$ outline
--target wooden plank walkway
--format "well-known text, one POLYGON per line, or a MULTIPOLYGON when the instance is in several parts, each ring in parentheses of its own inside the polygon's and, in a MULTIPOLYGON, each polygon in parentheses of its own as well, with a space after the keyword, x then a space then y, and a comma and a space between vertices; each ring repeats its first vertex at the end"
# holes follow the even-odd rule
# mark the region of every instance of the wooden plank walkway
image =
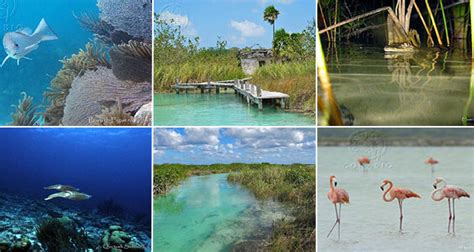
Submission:
POLYGON ((231 89, 250 104, 256 104, 259 110, 263 110, 263 106, 265 101, 270 101, 274 105, 279 104, 282 109, 288 109, 288 103, 289 95, 285 94, 285 93, 269 91, 261 89, 258 85, 248 83, 249 78, 245 79, 239 80, 231 80, 214 82, 188 83, 176 83, 173 87, 178 95, 182 91, 188 94, 188 90, 195 90, 199 89, 203 93, 207 90, 210 94, 213 89, 216 93, 220 93, 220 89, 225 89, 223 90, 231 89))

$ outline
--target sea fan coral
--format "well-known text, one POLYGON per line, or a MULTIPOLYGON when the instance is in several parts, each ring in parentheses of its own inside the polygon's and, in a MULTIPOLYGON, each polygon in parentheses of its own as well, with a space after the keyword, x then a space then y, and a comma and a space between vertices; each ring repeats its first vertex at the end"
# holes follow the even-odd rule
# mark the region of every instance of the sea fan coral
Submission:
POLYGON ((134 117, 129 114, 131 113, 124 112, 123 109, 122 103, 118 100, 116 104, 109 108, 108 107, 104 107, 101 114, 94 116, 96 117, 92 120, 92 124, 96 126, 136 126, 134 122, 134 117))
POLYGON ((78 76, 88 70, 93 70, 100 66, 111 68, 110 63, 107 61, 106 54, 89 42, 86 46, 86 50, 80 50, 78 54, 73 54, 70 58, 66 58, 61 61, 63 64, 63 68, 57 73, 56 77, 52 80, 49 88, 43 94, 50 102, 50 104, 46 110, 44 117, 45 121, 45 125, 53 126, 62 124, 62 119, 64 112, 65 101, 71 87, 73 80, 78 76))
POLYGON ((123 80, 137 82, 151 82, 151 69, 152 51, 151 44, 135 41, 132 40, 125 44, 118 45, 113 47, 110 52, 111 61, 112 69, 115 75, 118 79, 123 80))
POLYGON ((24 98, 20 99, 18 105, 11 105, 15 107, 15 111, 12 115, 12 121, 9 125, 16 126, 38 126, 40 117, 37 113, 38 107, 33 105, 33 97, 28 95, 24 92, 20 93, 24 98))
POLYGON ((87 71, 82 75, 74 79, 69 94, 66 99, 63 119, 62 121, 64 125, 96 125, 95 119, 97 115, 102 114, 103 107, 112 107, 118 99, 122 108, 122 112, 128 113, 132 116, 145 104, 151 101, 151 85, 149 82, 137 83, 130 83, 117 79, 111 70, 106 67, 100 66, 95 70, 87 71))
POLYGON ((152 0, 123 0, 119 1, 115 0, 98 0, 97 6, 100 8, 100 19, 112 25, 117 31, 123 31, 136 38, 146 41, 151 41, 152 35, 152 31, 151 27, 152 21, 152 0))

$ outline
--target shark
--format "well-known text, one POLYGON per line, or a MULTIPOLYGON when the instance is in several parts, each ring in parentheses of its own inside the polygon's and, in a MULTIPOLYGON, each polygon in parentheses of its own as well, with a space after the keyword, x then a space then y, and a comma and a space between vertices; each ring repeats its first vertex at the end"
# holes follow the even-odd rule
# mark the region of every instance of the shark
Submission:
POLYGON ((13 59, 17 61, 17 65, 19 65, 21 59, 26 59, 30 60, 32 59, 25 56, 38 48, 41 42, 55 40, 59 39, 56 34, 52 31, 46 22, 43 17, 35 30, 32 34, 31 29, 27 28, 20 29, 16 31, 6 33, 3 38, 3 44, 5 51, 7 55, 4 59, 0 67, 2 67, 6 63, 9 58, 13 59))

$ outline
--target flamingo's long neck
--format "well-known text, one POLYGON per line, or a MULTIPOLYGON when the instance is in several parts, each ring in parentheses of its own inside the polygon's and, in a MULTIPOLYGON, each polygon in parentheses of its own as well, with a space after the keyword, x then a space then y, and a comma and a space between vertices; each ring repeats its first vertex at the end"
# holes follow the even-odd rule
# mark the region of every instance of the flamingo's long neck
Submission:
POLYGON ((443 185, 437 189, 432 192, 431 197, 434 201, 440 201, 444 198, 441 193, 438 192, 440 192, 446 187, 446 183, 444 180, 439 183, 443 183, 443 185), (437 192, 439 196, 436 196, 437 192))
POLYGON ((393 187, 393 183, 389 181, 388 183, 389 185, 388 189, 384 192, 383 196, 383 200, 386 202, 390 202, 394 200, 395 199, 394 197, 390 198, 391 199, 386 198, 386 196, 392 188, 393 187))
POLYGON ((330 178, 330 190, 333 191, 335 189, 333 183, 333 178, 330 178))

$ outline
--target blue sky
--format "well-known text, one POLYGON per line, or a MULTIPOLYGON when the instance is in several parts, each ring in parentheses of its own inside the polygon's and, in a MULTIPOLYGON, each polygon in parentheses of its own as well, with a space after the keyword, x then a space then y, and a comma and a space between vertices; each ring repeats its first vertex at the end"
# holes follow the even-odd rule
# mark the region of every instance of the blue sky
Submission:
POLYGON ((296 129, 290 128, 186 128, 182 129, 160 128, 154 130, 154 162, 158 164, 167 163, 198 164, 229 163, 237 162, 246 163, 256 163, 267 162, 279 164, 304 163, 309 164, 315 164, 315 130, 307 128, 296 129))
POLYGON ((159 14, 166 20, 172 19, 183 27, 183 32, 189 37, 199 36, 201 47, 214 47, 219 36, 228 42, 228 47, 241 47, 251 46, 258 44, 263 47, 267 48, 271 48, 272 33, 272 29, 271 25, 263 20, 263 12, 266 7, 273 4, 280 12, 276 25, 276 29, 283 28, 289 32, 301 32, 315 16, 315 1, 311 0, 155 0, 155 12, 159 14))

